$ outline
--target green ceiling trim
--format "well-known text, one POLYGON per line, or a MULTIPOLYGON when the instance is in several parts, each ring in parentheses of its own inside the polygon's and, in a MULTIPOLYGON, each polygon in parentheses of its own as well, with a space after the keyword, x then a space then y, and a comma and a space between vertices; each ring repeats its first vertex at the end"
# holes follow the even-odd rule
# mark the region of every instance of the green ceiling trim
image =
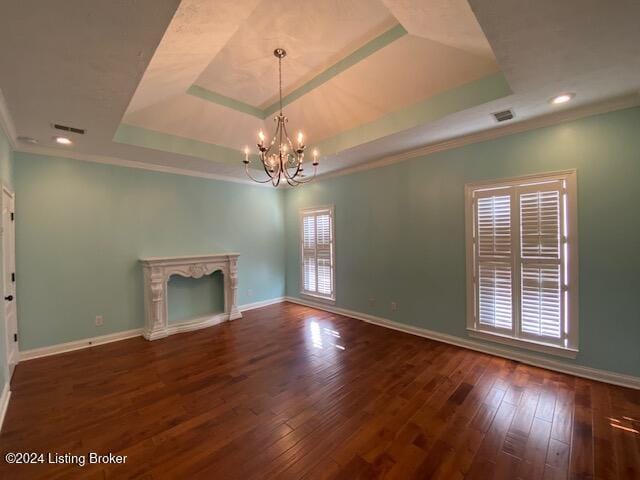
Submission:
POLYGON ((498 72, 480 79, 446 91, 395 112, 391 112, 376 120, 353 128, 322 141, 315 145, 323 156, 332 155, 344 150, 385 137, 392 134, 434 121, 456 112, 464 110, 513 94, 502 72, 498 72))
MULTIPOLYGON (((450 114, 468 109, 513 94, 503 74, 499 72, 433 96, 423 101, 383 116, 376 120, 356 127, 314 144, 322 156, 327 156, 433 121, 440 119, 450 114)), ((127 124, 121 124, 115 133, 114 141, 121 143, 230 164, 242 165, 243 152, 232 148, 156 131, 127 124)), ((252 155, 252 167, 256 168, 260 163, 256 155, 252 155)))
POLYGON ((244 113, 251 115, 260 119, 265 119, 265 112, 262 110, 249 104, 243 102, 209 90, 197 85, 192 85, 187 91, 187 93, 200 98, 235 110, 244 113))
MULTIPOLYGON (((148 129, 128 124, 120 124, 113 138, 115 142, 183 155, 229 164, 236 164, 243 168, 242 161, 245 155, 242 151, 227 147, 148 129)), ((258 162, 251 162, 254 169, 258 162)))
MULTIPOLYGON (((283 106, 289 104, 325 83, 342 72, 408 33, 400 23, 370 41, 316 76, 290 93, 283 97, 283 106)), ((243 102, 196 85, 192 85, 187 91, 188 94, 196 96, 200 98, 259 118, 264 119, 277 112, 279 108, 279 102, 275 102, 263 110, 243 102)))

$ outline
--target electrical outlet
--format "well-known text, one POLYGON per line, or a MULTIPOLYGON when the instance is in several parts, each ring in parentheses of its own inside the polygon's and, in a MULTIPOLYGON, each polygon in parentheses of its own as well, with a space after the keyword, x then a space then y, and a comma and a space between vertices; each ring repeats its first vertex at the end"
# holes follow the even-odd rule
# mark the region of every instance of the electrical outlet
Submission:
POLYGON ((371 307, 375 306, 375 298, 371 297, 370 297, 368 301, 370 307, 371 305, 371 307))
POLYGON ((103 316, 99 315, 95 317, 95 325, 98 326, 103 326, 104 321, 103 316))
POLYGON ((248 289, 247 291, 247 295, 248 297, 252 297, 253 293, 252 289, 248 289))
POLYGON ((398 309, 398 304, 395 302, 391 302, 390 307, 391 305, 391 311, 397 311, 398 309))

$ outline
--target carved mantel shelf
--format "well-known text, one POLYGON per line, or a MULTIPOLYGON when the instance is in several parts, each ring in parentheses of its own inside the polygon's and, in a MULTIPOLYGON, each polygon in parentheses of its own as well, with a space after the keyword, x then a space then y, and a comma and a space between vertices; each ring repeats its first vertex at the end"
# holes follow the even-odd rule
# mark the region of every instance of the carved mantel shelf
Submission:
POLYGON ((171 257, 157 257, 140 259, 143 268, 144 278, 144 295, 145 323, 143 335, 148 340, 153 340, 184 331, 207 327, 224 321, 237 319, 242 317, 237 305, 237 263, 239 254, 235 253, 171 257), (173 275, 180 275, 186 277, 200 278, 220 270, 224 279, 224 313, 176 324, 169 325, 168 320, 167 289, 169 278, 173 275))

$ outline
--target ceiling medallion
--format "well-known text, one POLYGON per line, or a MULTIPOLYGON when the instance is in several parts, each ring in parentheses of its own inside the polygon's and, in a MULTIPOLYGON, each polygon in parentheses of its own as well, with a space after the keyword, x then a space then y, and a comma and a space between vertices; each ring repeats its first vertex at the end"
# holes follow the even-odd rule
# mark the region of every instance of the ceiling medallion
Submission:
POLYGON ((279 115, 273 118, 277 125, 270 143, 266 138, 262 130, 258 133, 258 141, 257 146, 259 153, 259 158, 268 177, 264 180, 258 180, 249 173, 249 166, 251 162, 249 155, 250 151, 246 146, 244 151, 245 157, 243 162, 247 176, 252 180, 259 183, 267 183, 271 182, 274 187, 278 186, 283 179, 291 186, 296 186, 310 181, 316 176, 318 163, 318 150, 313 150, 313 176, 305 177, 303 166, 305 147, 303 133, 299 132, 297 136, 297 141, 295 147, 288 135, 286 127, 288 120, 283 114, 282 103, 282 60, 286 55, 286 51, 279 47, 274 52, 274 56, 278 58, 279 78, 279 115))

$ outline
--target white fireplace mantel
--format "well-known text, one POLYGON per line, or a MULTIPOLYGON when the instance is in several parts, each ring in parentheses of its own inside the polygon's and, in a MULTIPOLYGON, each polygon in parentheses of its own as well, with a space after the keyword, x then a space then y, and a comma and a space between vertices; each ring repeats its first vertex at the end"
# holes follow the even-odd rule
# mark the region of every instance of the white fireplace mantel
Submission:
POLYGON ((171 257, 157 257, 140 259, 143 268, 144 280, 144 295, 145 323, 143 335, 148 340, 153 340, 165 337, 174 333, 202 328, 228 320, 234 320, 242 317, 237 305, 237 261, 240 254, 234 253, 171 257), (180 275, 186 277, 200 278, 220 270, 224 279, 224 313, 175 324, 169 324, 168 317, 167 288, 169 279, 172 275, 180 275))

